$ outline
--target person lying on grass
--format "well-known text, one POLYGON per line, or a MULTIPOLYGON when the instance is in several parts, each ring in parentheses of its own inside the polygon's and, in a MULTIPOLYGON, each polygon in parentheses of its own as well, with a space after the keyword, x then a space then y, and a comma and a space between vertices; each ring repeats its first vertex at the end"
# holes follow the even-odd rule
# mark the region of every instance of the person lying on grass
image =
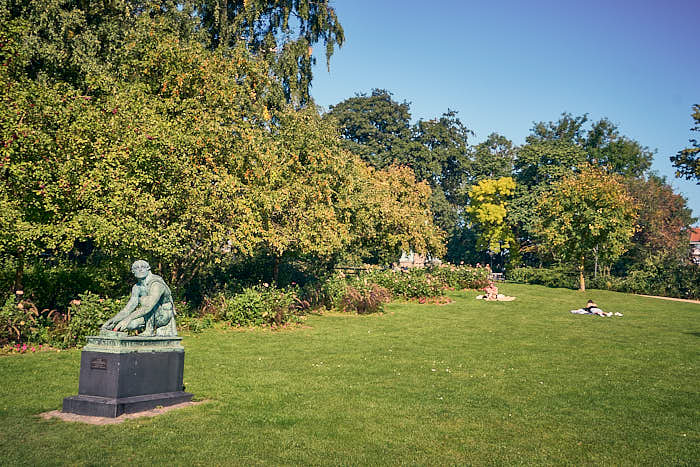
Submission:
POLYGON ((604 313, 602 309, 600 309, 596 303, 591 299, 590 298, 587 302, 586 307, 582 308, 585 310, 590 313, 595 314, 599 314, 599 315, 604 313))
MULTIPOLYGON (((575 310, 571 310, 571 313, 578 314, 591 314, 604 317, 609 317, 614 314, 610 312, 605 312, 600 308, 598 306, 592 299, 589 299, 585 307, 580 309, 575 310)), ((622 313, 615 313, 615 316, 622 316, 622 313)))

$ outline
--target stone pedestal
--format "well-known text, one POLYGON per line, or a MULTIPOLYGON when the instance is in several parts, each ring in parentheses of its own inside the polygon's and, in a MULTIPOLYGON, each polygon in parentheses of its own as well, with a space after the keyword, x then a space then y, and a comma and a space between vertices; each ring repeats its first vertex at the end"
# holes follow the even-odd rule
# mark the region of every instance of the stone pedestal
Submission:
POLYGON ((158 406, 167 406, 190 401, 193 395, 184 391, 183 381, 184 353, 180 337, 166 337, 90 336, 82 352, 78 395, 64 398, 62 412, 93 416, 116 417, 125 413, 134 413, 152 409, 158 406))

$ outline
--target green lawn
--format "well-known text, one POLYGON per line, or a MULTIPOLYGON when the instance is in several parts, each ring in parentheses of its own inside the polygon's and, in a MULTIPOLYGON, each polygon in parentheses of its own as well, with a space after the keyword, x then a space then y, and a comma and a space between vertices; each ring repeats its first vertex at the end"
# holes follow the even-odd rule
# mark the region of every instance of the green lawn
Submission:
POLYGON ((696 464, 700 461, 700 304, 675 302, 602 291, 580 292, 506 283, 500 290, 519 298, 514 302, 493 303, 474 300, 475 292, 454 293, 450 305, 391 304, 384 315, 358 316, 336 314, 310 317, 303 328, 285 332, 214 330, 184 338, 186 390, 209 402, 151 418, 129 420, 120 425, 96 426, 37 418, 38 413, 59 408, 63 397, 77 393, 80 350, 0 357, 0 465, 171 464, 179 465, 282 464, 370 465, 381 464, 564 464, 649 465, 696 464), (605 310, 623 312, 625 317, 605 318, 572 315, 568 311, 583 305, 591 297, 605 310))

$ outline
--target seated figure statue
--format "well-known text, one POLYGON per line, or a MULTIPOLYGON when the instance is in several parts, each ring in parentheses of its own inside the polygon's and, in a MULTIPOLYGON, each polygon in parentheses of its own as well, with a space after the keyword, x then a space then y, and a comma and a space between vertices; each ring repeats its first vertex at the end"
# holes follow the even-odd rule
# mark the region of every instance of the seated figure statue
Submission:
POLYGON ((123 309, 113 317, 103 324, 102 331, 124 331, 135 330, 139 332, 141 336, 177 336, 174 304, 170 290, 161 277, 151 273, 149 264, 142 260, 138 260, 133 263, 131 270, 138 282, 132 288, 130 299, 123 309))

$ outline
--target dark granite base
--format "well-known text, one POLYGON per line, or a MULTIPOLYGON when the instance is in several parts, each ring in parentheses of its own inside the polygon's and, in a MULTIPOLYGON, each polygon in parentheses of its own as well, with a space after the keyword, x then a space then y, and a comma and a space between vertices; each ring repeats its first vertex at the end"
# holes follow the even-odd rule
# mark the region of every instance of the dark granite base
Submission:
POLYGON ((183 383, 184 351, 156 352, 142 352, 116 353, 91 351, 83 350, 81 357, 79 388, 78 394, 116 399, 152 394, 176 392, 184 390, 183 383))
POLYGON ((90 416, 109 417, 149 410, 161 406, 168 406, 190 401, 193 395, 184 391, 183 379, 184 361, 184 350, 180 344, 181 338, 176 336, 167 337, 157 336, 152 337, 106 336, 88 336, 88 345, 82 350, 78 395, 65 397, 62 412, 90 416))
POLYGON ((123 414, 136 413, 153 409, 159 406, 168 406, 191 401, 193 394, 181 391, 176 392, 171 392, 136 396, 120 398, 111 398, 87 395, 81 395, 66 397, 63 401, 63 412, 91 416, 115 418, 123 414))

